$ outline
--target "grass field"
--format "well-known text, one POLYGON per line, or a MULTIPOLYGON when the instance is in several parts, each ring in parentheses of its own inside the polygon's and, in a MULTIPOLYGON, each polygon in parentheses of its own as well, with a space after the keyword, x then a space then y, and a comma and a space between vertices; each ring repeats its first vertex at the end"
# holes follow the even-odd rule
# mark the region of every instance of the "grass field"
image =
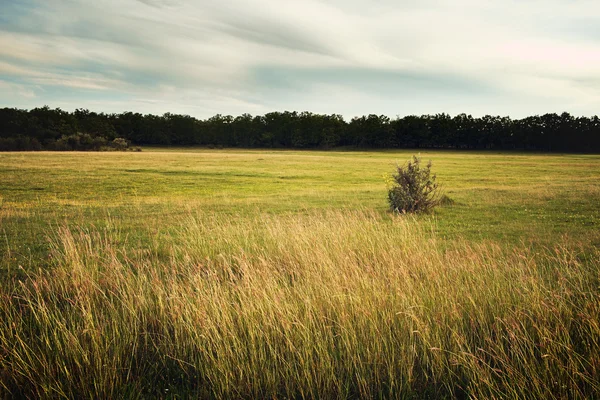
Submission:
POLYGON ((421 158, 431 161, 445 192, 455 202, 423 217, 395 216, 387 212, 385 177, 414 153, 410 152, 321 152, 148 149, 140 153, 0 153, 0 269, 0 396, 84 398, 355 398, 359 397, 588 398, 600 396, 600 156, 424 151, 421 158))

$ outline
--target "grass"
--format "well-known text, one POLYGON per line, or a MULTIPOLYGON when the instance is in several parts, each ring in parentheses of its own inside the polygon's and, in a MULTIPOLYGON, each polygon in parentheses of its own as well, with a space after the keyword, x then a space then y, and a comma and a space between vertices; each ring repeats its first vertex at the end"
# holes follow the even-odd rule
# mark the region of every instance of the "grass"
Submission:
POLYGON ((388 215, 383 175, 411 156, 410 152, 367 152, 152 151, 139 153, 0 153, 0 178, 3 279, 0 289, 0 397, 65 398, 368 398, 373 397, 426 398, 591 398, 600 396, 600 287, 599 216, 600 160, 599 156, 436 152, 422 153, 455 203, 438 209, 432 216, 414 217, 388 215))

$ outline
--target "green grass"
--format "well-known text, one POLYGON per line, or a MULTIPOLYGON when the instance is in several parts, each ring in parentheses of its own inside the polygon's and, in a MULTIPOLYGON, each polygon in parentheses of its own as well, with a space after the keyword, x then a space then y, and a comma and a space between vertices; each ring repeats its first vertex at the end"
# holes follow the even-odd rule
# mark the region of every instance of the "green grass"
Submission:
MULTIPOLYGON (((25 225, 30 236, 37 236, 50 223, 69 221, 79 224, 97 224, 109 214, 134 225, 143 225, 149 219, 160 228, 167 226, 171 217, 196 208, 235 215, 278 214, 318 209, 371 209, 382 213, 387 210, 384 175, 392 173, 395 162, 402 163, 410 158, 411 152, 303 152, 281 151, 152 151, 138 153, 0 153, 0 193, 2 197, 1 222, 9 242, 16 236, 22 236, 25 225)), ((600 157, 584 155, 556 155, 447 152, 423 152, 422 157, 433 161, 434 169, 447 194, 457 202, 454 206, 441 208, 435 213, 436 229, 443 237, 466 237, 470 239, 491 239, 516 243, 521 240, 554 243, 565 234, 598 244, 600 221, 600 157)), ((19 247, 35 245, 30 240, 16 241, 12 244, 19 247)))
POLYGON ((138 153, 0 153, 0 268, 0 397, 129 398, 168 397, 238 398, 337 398, 360 397, 588 398, 600 396, 600 201, 600 156, 454 152, 421 152, 423 160, 431 159, 439 181, 455 203, 418 218, 388 214, 384 176, 412 156, 413 152, 322 152, 154 149, 138 153))

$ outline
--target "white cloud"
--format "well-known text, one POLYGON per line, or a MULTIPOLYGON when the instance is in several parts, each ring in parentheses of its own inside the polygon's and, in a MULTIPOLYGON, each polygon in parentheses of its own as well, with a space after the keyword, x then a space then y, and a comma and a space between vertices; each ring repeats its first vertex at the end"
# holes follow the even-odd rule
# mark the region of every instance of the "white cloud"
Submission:
POLYGON ((36 95, 34 90, 24 85, 17 84, 0 80, 0 92, 3 95, 0 95, 0 99, 5 101, 13 98, 18 97, 26 99, 35 99, 36 95))
MULTIPOLYGON (((0 77, 22 87, 63 88, 73 93, 48 91, 45 99, 55 103, 118 111, 137 107, 155 112, 187 112, 203 118, 217 113, 267 112, 270 108, 338 112, 348 116, 371 112, 394 114, 439 112, 506 113, 514 116, 567 110, 577 114, 595 114, 600 107, 600 35, 587 35, 578 28, 584 18, 588 26, 600 25, 600 3, 594 1, 528 0, 426 0, 422 1, 372 0, 257 0, 207 1, 163 0, 56 0, 51 3, 29 0, 22 6, 6 7, 4 19, 0 18, 0 77), (281 88, 269 87, 257 71, 275 71, 281 88), (390 79, 391 90, 380 90, 382 85, 370 85, 376 75, 390 79), (349 74, 357 80, 323 78, 358 70, 364 74, 349 74), (77 105, 79 89, 87 91, 77 105), (462 82, 466 85, 446 85, 442 82, 462 82), (92 92, 103 92, 96 99, 92 92)), ((13 107, 8 96, 3 96, 4 105, 13 107)), ((33 98, 22 95, 21 104, 33 98)))

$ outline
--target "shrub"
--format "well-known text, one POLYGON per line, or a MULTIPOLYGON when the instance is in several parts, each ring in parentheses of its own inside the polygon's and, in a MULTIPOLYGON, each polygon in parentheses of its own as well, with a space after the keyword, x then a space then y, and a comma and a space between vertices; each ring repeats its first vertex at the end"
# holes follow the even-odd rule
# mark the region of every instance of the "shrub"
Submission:
POLYGON ((13 138, 0 138, 0 151, 14 151, 18 150, 16 140, 13 138))
POLYGON ((441 199, 438 186, 436 182, 436 176, 431 174, 431 161, 424 167, 422 167, 420 158, 414 155, 412 159, 413 160, 402 166, 398 165, 396 168, 396 173, 392 175, 392 179, 390 187, 388 191, 388 200, 392 211, 403 213, 421 213, 430 211, 439 204, 441 199))
POLYGON ((116 138, 110 143, 111 147, 112 147, 117 150, 125 150, 129 148, 129 143, 126 139, 122 138, 116 138))
POLYGON ((42 150, 42 146, 40 142, 35 138, 24 136, 18 136, 13 138, 0 138, 0 151, 37 151, 42 150))
POLYGON ((69 135, 62 135, 59 139, 46 141, 44 147, 37 139, 26 136, 21 136, 5 138, 0 138, 0 151, 36 151, 44 149, 59 151, 125 151, 129 150, 136 151, 141 151, 141 148, 131 148, 129 142, 123 138, 116 138, 109 142, 104 136, 96 136, 83 132, 79 132, 69 135))
POLYGON ((93 138, 92 145, 92 149, 98 151, 102 150, 101 149, 107 145, 108 141, 107 139, 101 136, 96 136, 98 137, 93 138))

